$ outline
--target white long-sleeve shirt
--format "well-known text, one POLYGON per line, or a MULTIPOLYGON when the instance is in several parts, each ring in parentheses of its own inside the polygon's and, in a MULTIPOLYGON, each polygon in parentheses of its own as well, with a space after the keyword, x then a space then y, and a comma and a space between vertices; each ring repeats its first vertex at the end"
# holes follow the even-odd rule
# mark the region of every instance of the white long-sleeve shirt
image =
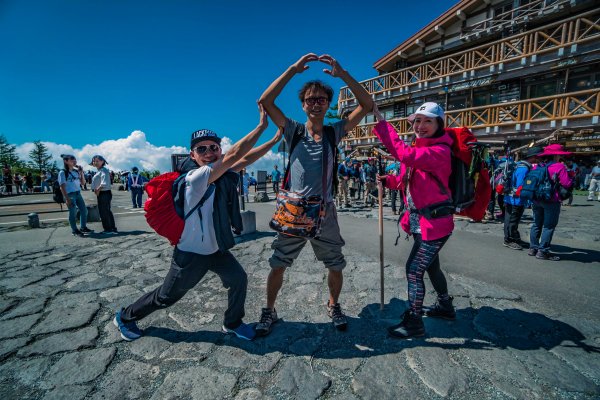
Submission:
POLYGON ((101 167, 98 171, 92 178, 91 189, 94 191, 99 188, 101 192, 104 191, 111 190, 112 185, 111 187, 110 172, 106 167, 101 167))

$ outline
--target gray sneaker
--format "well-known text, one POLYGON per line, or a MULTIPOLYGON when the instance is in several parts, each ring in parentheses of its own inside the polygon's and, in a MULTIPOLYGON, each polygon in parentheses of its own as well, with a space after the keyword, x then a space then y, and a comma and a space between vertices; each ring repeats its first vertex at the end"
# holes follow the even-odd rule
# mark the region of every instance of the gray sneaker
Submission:
POLYGON ((347 326, 347 319, 341 308, 340 303, 335 303, 335 304, 327 306, 328 310, 328 315, 332 320, 334 327, 338 330, 342 331, 346 330, 347 326))
POLYGON ((271 331, 272 325, 279 320, 275 309, 266 308, 262 308, 261 316, 259 322, 255 325, 256 336, 264 336, 268 335, 271 331))

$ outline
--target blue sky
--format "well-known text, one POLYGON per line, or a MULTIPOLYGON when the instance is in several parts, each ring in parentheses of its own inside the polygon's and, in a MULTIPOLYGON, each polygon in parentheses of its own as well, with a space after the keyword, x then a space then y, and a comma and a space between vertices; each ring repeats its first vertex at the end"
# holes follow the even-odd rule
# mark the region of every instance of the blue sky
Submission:
MULTIPOLYGON (((282 1, 234 1, 20 0, 0 0, 0 134, 4 134, 10 143, 21 145, 36 140, 70 146, 76 149, 126 138, 134 131, 141 131, 154 147, 188 146, 189 134, 198 128, 209 128, 236 141, 258 123, 255 101, 272 81, 303 54, 310 52, 331 54, 359 81, 377 75, 372 66, 375 61, 452 6, 457 1, 432 1, 426 3, 385 0, 372 3, 361 1, 286 2, 282 1)), ((295 93, 304 81, 318 78, 330 83, 337 91, 344 83, 321 73, 324 64, 314 63, 310 70, 294 78, 279 98, 278 104, 289 117, 305 120, 295 93)), ((272 125, 262 139, 267 140, 274 132, 272 125)))

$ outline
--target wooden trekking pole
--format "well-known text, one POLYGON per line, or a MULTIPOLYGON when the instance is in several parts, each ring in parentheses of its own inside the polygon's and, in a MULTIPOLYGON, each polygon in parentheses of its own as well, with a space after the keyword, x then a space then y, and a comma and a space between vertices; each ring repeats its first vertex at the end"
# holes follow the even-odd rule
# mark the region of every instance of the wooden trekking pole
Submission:
POLYGON ((384 246, 383 235, 383 186, 380 180, 378 183, 378 199, 379 207, 378 211, 379 227, 379 232, 380 262, 380 310, 384 310, 384 251, 383 244, 384 246))

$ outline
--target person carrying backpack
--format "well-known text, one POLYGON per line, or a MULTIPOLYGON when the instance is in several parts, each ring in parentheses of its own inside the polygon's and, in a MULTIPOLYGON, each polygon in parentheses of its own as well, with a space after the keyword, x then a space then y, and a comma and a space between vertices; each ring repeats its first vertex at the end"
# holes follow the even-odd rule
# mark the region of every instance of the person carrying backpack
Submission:
POLYGON ((341 250, 345 243, 340 234, 334 199, 334 184, 337 173, 334 160, 336 154, 337 146, 346 133, 354 128, 366 114, 372 110, 373 102, 366 90, 331 56, 310 53, 302 57, 273 82, 262 95, 260 101, 275 124, 282 128, 286 147, 290 149, 290 163, 283 182, 282 193, 284 189, 307 200, 311 196, 319 196, 323 204, 324 217, 320 219, 321 223, 320 235, 312 238, 293 236, 279 232, 272 245, 274 252, 269 261, 271 269, 267 279, 267 296, 266 307, 262 308, 260 320, 256 327, 257 334, 266 335, 270 333, 272 324, 278 320, 275 304, 277 296, 282 285, 285 270, 290 267, 308 241, 310 241, 317 259, 323 262, 328 269, 329 300, 327 306, 327 312, 337 330, 346 330, 347 320, 338 301, 343 283, 342 271, 347 264, 341 250), (293 77, 309 68, 307 63, 318 61, 328 64, 332 68, 322 70, 328 75, 341 78, 353 93, 358 101, 358 106, 348 117, 329 126, 324 125, 325 116, 333 99, 333 89, 319 80, 305 83, 299 92, 299 99, 307 118, 306 124, 288 118, 274 102, 285 86, 293 77))
POLYGON ((505 182, 510 185, 510 188, 505 188, 507 192, 504 203, 505 208, 504 231, 504 246, 516 250, 522 250, 524 244, 521 239, 518 227, 526 205, 526 201, 520 198, 520 192, 525 178, 528 172, 532 169, 532 165, 538 162, 538 156, 543 150, 539 147, 532 147, 527 149, 524 155, 524 160, 518 162, 511 176, 506 177, 505 182))
POLYGON ((139 173, 139 168, 134 166, 131 171, 127 177, 127 185, 131 192, 132 208, 142 208, 142 200, 144 189, 144 185, 147 181, 145 177, 139 173))
POLYGON ((545 147, 543 152, 539 156, 541 161, 536 168, 547 168, 547 176, 552 186, 551 192, 548 200, 535 199, 532 206, 534 221, 530 231, 530 247, 528 253, 529 256, 534 256, 538 259, 543 260, 559 261, 560 257, 550 253, 550 247, 554 231, 558 223, 561 207, 561 198, 559 194, 560 188, 570 189, 573 182, 568 173, 565 165, 559 160, 572 154, 564 150, 563 146, 559 144, 552 144, 545 147))
POLYGON ((388 332, 392 337, 405 338, 425 335, 423 319, 423 302, 425 294, 424 275, 426 271, 438 296, 436 304, 427 311, 427 316, 454 320, 456 315, 452 302, 453 298, 448 294, 447 281, 440 267, 439 253, 454 229, 452 211, 433 216, 421 211, 427 209, 434 209, 435 205, 446 203, 448 199, 453 139, 444 129, 444 111, 437 103, 427 102, 420 106, 408 119, 411 124, 416 137, 413 146, 406 145, 392 126, 386 122, 377 109, 373 112, 378 122, 373 131, 392 156, 401 162, 399 175, 378 176, 378 180, 386 187, 393 190, 399 190, 404 201, 404 210, 400 222, 402 229, 414 237, 414 244, 406 264, 406 273, 408 284, 408 293, 409 309, 404 312, 401 322, 388 328, 388 332))
POLYGON ((77 168, 77 161, 74 155, 66 154, 62 154, 61 157, 63 159, 64 169, 59 171, 58 176, 58 184, 69 211, 69 223, 72 230, 72 235, 82 237, 92 232, 87 226, 87 208, 81 193, 81 175, 77 168), (76 227, 76 215, 78 209, 80 216, 80 222, 81 230, 76 227))
POLYGON ((162 285, 141 297, 134 303, 117 311, 113 322, 118 328, 123 339, 127 341, 138 339, 143 334, 136 322, 156 311, 171 306, 181 299, 189 290, 196 286, 208 271, 216 273, 228 291, 228 307, 225 312, 222 332, 226 334, 234 334, 241 339, 252 340, 255 335, 254 329, 241 321, 245 313, 244 309, 247 287, 247 274, 229 250, 220 248, 218 238, 221 234, 217 229, 216 217, 219 211, 215 202, 218 180, 231 170, 237 172, 263 155, 275 144, 270 142, 253 150, 251 149, 267 126, 267 115, 259 105, 261 118, 257 127, 234 145, 223 156, 220 145, 221 139, 215 132, 205 129, 194 132, 191 137, 190 150, 190 157, 199 167, 186 172, 185 179, 184 210, 186 215, 192 210, 193 214, 186 218, 182 235, 174 250, 170 269, 162 285))

